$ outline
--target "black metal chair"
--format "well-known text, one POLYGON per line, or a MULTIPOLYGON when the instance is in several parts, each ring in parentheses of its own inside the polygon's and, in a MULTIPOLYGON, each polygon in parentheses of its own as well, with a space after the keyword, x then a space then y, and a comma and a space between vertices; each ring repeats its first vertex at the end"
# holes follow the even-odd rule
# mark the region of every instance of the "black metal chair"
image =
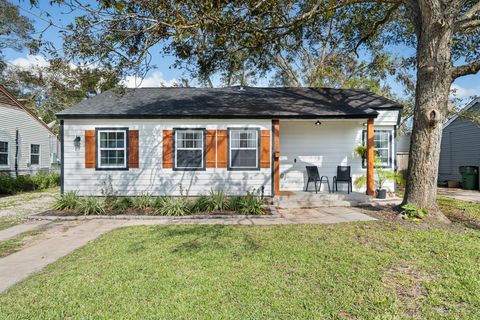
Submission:
POLYGON ((353 192, 352 186, 351 167, 349 166, 337 166, 337 175, 333 177, 333 186, 334 192, 339 190, 338 189, 338 182, 345 183, 347 183, 347 193, 353 192))
POLYGON ((317 166, 306 166, 306 169, 308 178, 306 187, 305 191, 308 191, 308 187, 310 182, 314 182, 315 188, 315 192, 318 193, 319 187, 317 190, 317 183, 319 182, 321 188, 321 185, 324 181, 323 182, 324 178, 327 184, 329 193, 331 192, 330 187, 329 181, 327 176, 322 176, 320 177, 317 166))

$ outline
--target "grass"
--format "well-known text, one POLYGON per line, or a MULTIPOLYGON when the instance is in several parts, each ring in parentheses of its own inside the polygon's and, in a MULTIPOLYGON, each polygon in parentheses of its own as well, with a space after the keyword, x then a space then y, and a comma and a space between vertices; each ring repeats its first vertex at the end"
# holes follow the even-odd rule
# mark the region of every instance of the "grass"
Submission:
POLYGON ((21 250, 28 240, 42 232, 41 230, 37 229, 38 230, 33 230, 29 231, 19 234, 13 238, 2 242, 0 242, 0 258, 1 258, 21 250))
POLYGON ((40 190, 19 193, 10 196, 0 197, 0 209, 6 209, 14 207, 22 204, 29 201, 39 199, 45 196, 45 194, 50 194, 54 195, 59 193, 59 187, 51 188, 40 190))
POLYGON ((441 210, 451 221, 458 222, 465 224, 466 226, 473 227, 480 229, 480 204, 458 200, 451 198, 443 196, 438 196, 437 202, 441 210))
POLYGON ((23 222, 24 221, 22 218, 18 217, 7 217, 3 218, 0 218, 0 231, 14 226, 23 222))
POLYGON ((142 226, 118 229, 50 265, 43 271, 0 295, 0 314, 6 319, 27 319, 31 318, 54 319, 98 319, 196 319, 200 318, 231 319, 311 318, 324 319, 405 319, 409 318, 432 319, 480 319, 480 257, 478 251, 480 232, 472 230, 462 231, 430 230, 384 222, 331 225, 239 226, 202 225, 142 226))

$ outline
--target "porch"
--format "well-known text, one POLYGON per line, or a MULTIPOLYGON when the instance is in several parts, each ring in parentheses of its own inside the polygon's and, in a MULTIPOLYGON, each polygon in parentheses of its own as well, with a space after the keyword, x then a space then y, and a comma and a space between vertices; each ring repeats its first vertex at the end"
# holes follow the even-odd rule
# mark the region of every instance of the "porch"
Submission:
MULTIPOLYGON (((367 203, 369 199, 368 195, 373 195, 374 191, 373 161, 374 135, 374 123, 373 118, 367 119, 326 119, 321 121, 317 120, 273 120, 273 173, 275 202, 291 207, 331 206, 336 205, 347 206, 367 203), (334 181, 339 166, 345 166, 349 168, 351 181, 354 182, 358 177, 366 176, 366 185, 358 187, 353 186, 354 192, 347 193, 348 183, 338 183, 338 193, 328 193, 335 188, 334 181), (318 195, 314 190, 313 182, 306 193, 308 177, 306 170, 307 165, 318 168, 318 177, 326 177, 328 181, 321 184, 318 195), (355 154, 354 148, 364 143, 367 148, 367 158, 363 159, 355 154)), ((388 152, 393 154, 393 147, 390 143, 388 152)), ((393 162, 390 169, 394 169, 393 162)))
POLYGON ((308 208, 331 207, 346 207, 357 206, 370 203, 371 197, 362 192, 340 193, 332 193, 320 192, 320 193, 300 191, 295 192, 291 191, 284 191, 274 197, 273 202, 276 207, 285 209, 308 208))

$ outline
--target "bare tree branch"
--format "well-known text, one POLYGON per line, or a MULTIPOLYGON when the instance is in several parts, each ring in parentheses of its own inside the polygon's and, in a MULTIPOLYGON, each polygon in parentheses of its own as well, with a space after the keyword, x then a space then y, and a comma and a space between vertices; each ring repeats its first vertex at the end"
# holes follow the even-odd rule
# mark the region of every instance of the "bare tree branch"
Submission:
POLYGON ((480 14, 480 1, 479 1, 460 17, 455 24, 455 31, 457 32, 462 31, 466 32, 470 32, 480 26, 480 20, 476 17, 479 12, 480 14))
POLYGON ((480 69, 480 60, 476 60, 478 61, 472 62, 472 63, 456 67, 453 67, 452 72, 452 79, 455 79, 459 77, 472 74, 476 74, 480 69))

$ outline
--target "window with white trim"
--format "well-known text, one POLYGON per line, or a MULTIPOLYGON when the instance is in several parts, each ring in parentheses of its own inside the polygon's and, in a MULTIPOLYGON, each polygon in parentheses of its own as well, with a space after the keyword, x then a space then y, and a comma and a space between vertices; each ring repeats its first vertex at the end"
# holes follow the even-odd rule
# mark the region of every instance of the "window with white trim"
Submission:
POLYGON ((126 141, 127 131, 122 129, 122 130, 109 129, 107 130, 97 130, 98 152, 97 158, 98 160, 98 168, 109 169, 121 169, 127 167, 126 145, 126 141))
POLYGON ((256 129, 229 129, 229 167, 233 169, 255 169, 259 168, 258 154, 259 136, 259 131, 256 129))
MULTIPOLYGON (((374 148, 375 154, 379 157, 383 167, 392 167, 392 156, 391 158, 392 150, 392 130, 374 130, 374 148)), ((366 145, 366 129, 363 132, 363 137, 364 145, 366 145)), ((364 162, 364 168, 365 166, 365 160, 364 162)))
POLYGON ((204 169, 204 150, 205 130, 201 129, 175 129, 174 143, 175 149, 175 169, 186 170, 204 169))
POLYGON ((30 155, 30 164, 33 165, 39 165, 40 163, 40 145, 38 144, 31 144, 30 155))
POLYGON ((8 146, 8 142, 4 141, 0 141, 0 165, 8 165, 8 157, 9 151, 8 146))

